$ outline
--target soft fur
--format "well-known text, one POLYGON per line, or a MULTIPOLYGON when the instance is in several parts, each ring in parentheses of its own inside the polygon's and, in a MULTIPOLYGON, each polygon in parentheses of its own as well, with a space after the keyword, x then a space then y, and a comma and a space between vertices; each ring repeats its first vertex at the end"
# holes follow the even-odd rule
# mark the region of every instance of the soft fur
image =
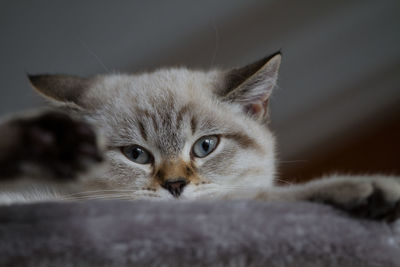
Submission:
POLYGON ((245 201, 206 203, 202 202, 186 203, 178 201, 168 202, 121 202, 107 201, 102 202, 33 204, 0 207, 0 265, 36 267, 53 266, 169 266, 173 267, 186 266, 230 266, 311 267, 315 266, 334 267, 338 266, 389 267, 400 266, 400 224, 389 225, 372 221, 351 219, 345 214, 327 206, 300 202, 293 204, 245 201))

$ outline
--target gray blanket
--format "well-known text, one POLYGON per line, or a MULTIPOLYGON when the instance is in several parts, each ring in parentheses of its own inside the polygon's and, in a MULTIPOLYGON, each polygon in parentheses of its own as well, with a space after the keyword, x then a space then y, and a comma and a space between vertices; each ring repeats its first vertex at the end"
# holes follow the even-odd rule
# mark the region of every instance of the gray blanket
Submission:
POLYGON ((161 202, 139 202, 100 201, 76 203, 48 203, 0 207, 0 266, 210 266, 364 266, 400 266, 400 222, 391 225, 351 218, 346 215, 327 206, 308 203, 265 203, 253 201, 244 201, 205 203, 161 202))

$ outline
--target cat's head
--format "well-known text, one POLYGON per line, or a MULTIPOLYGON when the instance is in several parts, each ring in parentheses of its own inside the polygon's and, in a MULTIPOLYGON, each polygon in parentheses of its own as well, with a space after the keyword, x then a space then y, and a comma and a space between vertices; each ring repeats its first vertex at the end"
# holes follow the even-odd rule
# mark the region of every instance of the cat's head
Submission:
POLYGON ((92 186, 98 186, 104 189, 118 190, 134 198, 144 198, 148 197, 192 199, 210 197, 233 189, 262 188, 269 187, 273 182, 275 172, 274 151, 274 137, 266 126, 268 101, 272 90, 276 84, 281 57, 279 52, 242 68, 228 70, 194 71, 183 68, 166 68, 151 73, 135 74, 109 74, 89 78, 61 75, 37 75, 29 77, 32 84, 39 92, 54 102, 56 106, 77 114, 94 125, 105 138, 106 142, 105 154, 108 164, 103 174, 90 182, 92 186))

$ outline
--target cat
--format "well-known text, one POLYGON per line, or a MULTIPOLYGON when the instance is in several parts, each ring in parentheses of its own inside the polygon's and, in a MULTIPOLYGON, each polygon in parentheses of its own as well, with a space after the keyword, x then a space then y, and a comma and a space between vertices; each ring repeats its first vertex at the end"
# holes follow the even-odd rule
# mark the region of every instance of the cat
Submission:
POLYGON ((109 74, 85 78, 67 75, 30 75, 29 79, 33 87, 52 104, 53 109, 22 116, 12 116, 0 125, 0 173, 2 188, 0 195, 0 202, 4 204, 50 200, 117 199, 148 199, 173 200, 224 199, 248 198, 265 201, 309 201, 329 204, 356 216, 379 220, 394 221, 400 214, 400 179, 381 175, 352 177, 335 175, 304 184, 280 187, 276 185, 275 148, 275 138, 269 128, 268 100, 277 82, 281 56, 278 52, 244 67, 227 70, 194 71, 183 68, 165 68, 150 73, 132 74, 109 74))

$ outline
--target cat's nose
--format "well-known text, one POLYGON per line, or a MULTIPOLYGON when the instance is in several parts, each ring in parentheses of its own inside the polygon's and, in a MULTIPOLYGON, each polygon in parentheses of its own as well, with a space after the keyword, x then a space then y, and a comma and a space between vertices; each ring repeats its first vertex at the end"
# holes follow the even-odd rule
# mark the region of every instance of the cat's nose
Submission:
POLYGON ((162 186, 166 189, 175 197, 179 197, 181 194, 183 190, 183 189, 187 184, 188 183, 186 179, 180 177, 180 178, 166 180, 162 186))

